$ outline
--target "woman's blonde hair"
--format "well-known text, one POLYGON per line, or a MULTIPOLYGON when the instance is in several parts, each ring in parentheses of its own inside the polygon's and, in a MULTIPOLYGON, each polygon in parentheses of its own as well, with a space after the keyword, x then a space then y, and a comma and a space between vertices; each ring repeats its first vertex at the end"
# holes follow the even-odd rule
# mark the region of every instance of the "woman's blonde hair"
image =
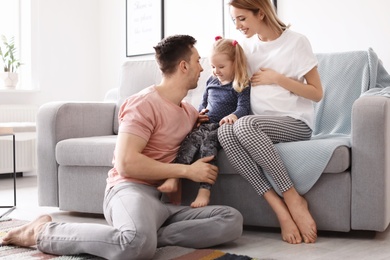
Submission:
POLYGON ((270 0, 230 0, 228 4, 234 7, 239 9, 243 9, 251 11, 254 15, 257 15, 261 11, 264 15, 264 22, 271 28, 276 32, 281 33, 290 26, 285 24, 277 17, 275 10, 275 9, 273 5, 270 0))
POLYGON ((223 39, 220 37, 218 35, 212 49, 211 55, 218 54, 226 54, 233 63, 234 75, 233 84, 233 88, 238 92, 240 92, 249 85, 249 78, 247 68, 247 62, 246 57, 242 48, 236 40, 228 39, 223 39))

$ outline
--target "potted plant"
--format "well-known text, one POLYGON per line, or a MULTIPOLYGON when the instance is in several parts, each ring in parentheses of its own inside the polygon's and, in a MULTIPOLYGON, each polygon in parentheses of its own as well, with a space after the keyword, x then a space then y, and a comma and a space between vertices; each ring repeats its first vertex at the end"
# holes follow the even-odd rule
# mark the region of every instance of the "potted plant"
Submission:
POLYGON ((18 75, 17 70, 22 63, 16 58, 16 49, 14 41, 14 37, 11 37, 9 41, 7 39, 3 34, 1 37, 1 41, 3 46, 0 45, 0 56, 2 60, 3 64, 3 71, 5 72, 0 72, 0 78, 2 78, 4 82, 4 86, 7 88, 15 88, 17 84, 18 80, 18 75))

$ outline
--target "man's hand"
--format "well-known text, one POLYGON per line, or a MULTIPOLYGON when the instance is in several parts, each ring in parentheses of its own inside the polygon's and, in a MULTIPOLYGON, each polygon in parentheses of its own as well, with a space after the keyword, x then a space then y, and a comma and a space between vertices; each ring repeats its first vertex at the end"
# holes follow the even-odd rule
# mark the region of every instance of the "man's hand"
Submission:
POLYGON ((189 176, 187 176, 187 178, 195 182, 203 182, 211 184, 214 184, 217 178, 218 172, 218 167, 213 165, 209 163, 208 162, 214 159, 214 156, 210 156, 199 159, 192 164, 190 166, 189 176))
POLYGON ((210 110, 206 109, 202 109, 201 112, 199 112, 197 123, 196 127, 199 127, 201 124, 209 121, 209 119, 208 115, 205 114, 210 110))

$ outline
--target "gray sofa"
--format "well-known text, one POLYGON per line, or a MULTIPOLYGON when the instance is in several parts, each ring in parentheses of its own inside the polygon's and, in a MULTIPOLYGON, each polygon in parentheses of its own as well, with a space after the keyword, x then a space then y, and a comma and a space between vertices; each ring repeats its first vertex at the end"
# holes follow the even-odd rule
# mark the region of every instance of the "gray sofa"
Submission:
MULTIPOLYGON (((339 231, 362 230, 384 231, 388 227, 390 220, 390 126, 390 98, 378 95, 366 96, 360 94, 369 88, 385 86, 380 82, 387 83, 388 77, 373 50, 350 52, 317 54, 319 62, 319 70, 325 91, 324 99, 316 105, 316 113, 327 114, 330 106, 344 101, 342 96, 335 98, 334 92, 345 87, 342 82, 351 77, 361 82, 355 86, 359 89, 359 96, 353 97, 353 105, 335 113, 336 120, 343 120, 349 131, 346 136, 350 141, 350 145, 342 145, 335 148, 329 160, 314 185, 304 194, 319 230, 339 231)), ((45 104, 39 108, 37 120, 37 144, 39 205, 44 206, 55 206, 63 210, 90 213, 102 213, 102 203, 107 173, 112 166, 112 160, 118 127, 117 114, 119 106, 126 97, 152 84, 160 81, 161 76, 154 60, 128 61, 122 66, 121 83, 114 96, 118 98, 116 102, 54 102, 45 104)), ((252 226, 279 227, 277 219, 265 200, 257 195, 249 183, 236 173, 221 149, 218 158, 220 172, 217 182, 212 189, 211 203, 229 205, 238 209, 244 215, 244 224, 252 226)), ((185 99, 198 107, 206 80, 211 72, 207 59, 202 59, 203 72, 197 89, 191 91, 185 99)), ((183 203, 190 203, 196 195, 198 184, 183 180, 183 203)), ((317 119, 317 125, 322 123, 322 117, 317 119)), ((315 132, 318 137, 327 133, 315 132)), ((306 161, 303 157, 302 164, 306 161)))

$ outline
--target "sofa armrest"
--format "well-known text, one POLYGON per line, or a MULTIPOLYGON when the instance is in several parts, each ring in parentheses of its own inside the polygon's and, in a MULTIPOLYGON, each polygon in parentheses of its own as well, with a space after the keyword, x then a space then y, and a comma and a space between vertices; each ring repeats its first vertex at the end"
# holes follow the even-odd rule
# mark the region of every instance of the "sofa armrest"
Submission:
POLYGON ((65 139, 72 138, 95 136, 114 135, 113 128, 116 104, 99 102, 93 103, 50 102, 41 106, 38 111, 37 118, 37 162, 38 184, 38 200, 40 206, 58 206, 58 165, 56 161, 55 149, 58 142, 65 139))
POLYGON ((390 98, 379 96, 364 96, 355 101, 352 110, 352 167, 351 172, 352 176, 351 221, 351 228, 357 230, 369 230, 384 231, 387 227, 390 221, 390 135, 390 98))

